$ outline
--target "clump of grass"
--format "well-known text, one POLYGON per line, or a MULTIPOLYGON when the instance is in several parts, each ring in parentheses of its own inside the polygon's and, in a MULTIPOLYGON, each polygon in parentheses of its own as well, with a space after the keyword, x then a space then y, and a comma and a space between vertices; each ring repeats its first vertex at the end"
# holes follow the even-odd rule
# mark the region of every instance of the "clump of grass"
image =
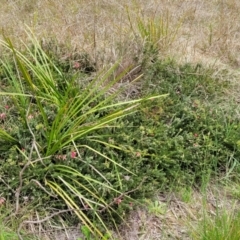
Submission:
POLYGON ((238 240, 240 237, 240 213, 238 212, 233 209, 229 211, 217 211, 216 215, 214 216, 210 216, 209 214, 205 214, 202 221, 198 224, 198 226, 194 231, 192 234, 193 239, 198 240, 210 240, 208 239, 215 240, 238 240))
POLYGON ((162 53, 169 50, 176 39, 176 36, 179 29, 181 25, 181 20, 180 22, 176 24, 175 29, 171 29, 169 25, 170 23, 170 18, 167 11, 166 16, 162 16, 159 18, 155 16, 150 17, 145 20, 142 16, 137 18, 137 29, 141 37, 145 43, 148 49, 151 49, 151 51, 157 51, 162 53))

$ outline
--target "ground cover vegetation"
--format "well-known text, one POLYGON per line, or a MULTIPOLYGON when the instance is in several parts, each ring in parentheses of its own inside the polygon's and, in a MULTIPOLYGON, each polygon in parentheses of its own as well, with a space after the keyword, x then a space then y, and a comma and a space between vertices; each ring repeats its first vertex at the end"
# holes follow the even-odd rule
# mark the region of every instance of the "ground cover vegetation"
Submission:
MULTIPOLYGON (((108 50, 106 42, 100 47, 97 39, 101 28, 97 25, 98 11, 103 7, 94 1, 94 29, 88 29, 84 38, 93 40, 93 51, 88 48, 75 50, 62 42, 51 39, 47 40, 33 34, 31 28, 25 27, 27 39, 23 44, 11 40, 4 31, 1 39, 0 86, 0 179, 2 222, 0 239, 34 239, 27 227, 35 224, 44 227, 45 222, 51 221, 55 224, 74 225, 79 224, 84 239, 105 239, 114 238, 111 230, 118 231, 118 227, 136 207, 146 205, 145 198, 152 198, 156 193, 174 191, 182 188, 186 198, 190 199, 186 186, 203 187, 212 179, 223 179, 228 186, 239 182, 240 128, 237 100, 228 92, 234 92, 232 80, 227 78, 229 71, 212 66, 208 67, 200 63, 184 63, 177 61, 167 53, 173 48, 182 27, 191 14, 187 12, 175 20, 172 26, 169 13, 158 18, 156 12, 146 18, 141 11, 131 12, 126 5, 124 9, 126 16, 128 29, 120 28, 129 35, 129 39, 114 42, 117 59, 103 57, 108 50), (133 49, 129 57, 129 46, 133 49)), ((214 222, 206 215, 199 228, 194 228, 192 235, 193 239, 227 239, 226 234, 233 224, 232 238, 239 239, 237 229, 239 216, 232 214, 229 219, 219 213, 214 222), (226 225, 226 229, 220 232, 221 224, 226 225)), ((151 208, 152 212, 162 215, 166 209, 157 202, 151 208)), ((237 65, 237 57, 228 50, 226 56, 232 66, 237 65)), ((212 49, 214 38, 211 31, 204 49, 212 49)), ((34 12, 34 6, 26 1, 25 8, 19 10, 34 12)), ((218 55, 223 49, 219 49, 213 53, 218 55)), ((109 8, 114 9, 110 3, 109 8)))
POLYGON ((235 213, 234 212, 234 207, 232 211, 225 212, 227 211, 219 212, 217 212, 216 216, 212 217, 208 216, 206 213, 202 221, 202 222, 199 223, 198 228, 201 228, 200 229, 193 231, 193 238, 196 239, 203 239, 201 240, 208 239, 238 239, 239 237, 239 228, 238 230, 239 222, 239 212, 235 213))

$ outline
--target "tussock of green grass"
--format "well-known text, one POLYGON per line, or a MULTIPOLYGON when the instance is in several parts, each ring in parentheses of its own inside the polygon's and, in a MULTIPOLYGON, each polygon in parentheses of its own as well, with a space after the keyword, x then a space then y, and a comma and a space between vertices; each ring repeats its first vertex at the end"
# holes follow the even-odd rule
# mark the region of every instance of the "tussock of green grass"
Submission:
POLYGON ((238 211, 236 212, 232 210, 229 211, 218 212, 217 211, 216 216, 210 216, 207 214, 205 215, 203 220, 198 224, 198 228, 193 232, 193 239, 196 240, 210 240, 208 239, 215 240, 238 240, 240 237, 240 232, 239 228, 240 224, 240 214, 238 211))

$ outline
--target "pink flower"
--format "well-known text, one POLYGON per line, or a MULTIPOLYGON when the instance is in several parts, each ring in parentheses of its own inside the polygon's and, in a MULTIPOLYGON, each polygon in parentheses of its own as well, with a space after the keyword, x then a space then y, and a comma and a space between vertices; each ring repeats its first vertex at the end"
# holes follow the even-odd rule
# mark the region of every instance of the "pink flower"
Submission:
POLYGON ((71 158, 76 158, 77 154, 75 151, 71 151, 71 158))
POLYGON ((81 66, 79 62, 74 62, 73 67, 75 69, 79 69, 81 66))
POLYGON ((10 107, 11 106, 6 105, 5 108, 6 109, 8 110, 10 107))
POLYGON ((122 202, 122 199, 120 198, 114 198, 114 202, 118 205, 122 202))
POLYGON ((0 115, 0 119, 3 120, 6 118, 6 113, 1 113, 0 115))
POLYGON ((29 120, 34 118, 35 117, 31 114, 29 115, 28 116, 27 118, 29 119, 29 120))
POLYGON ((0 200, 0 206, 4 204, 6 200, 5 198, 1 197, 0 200))

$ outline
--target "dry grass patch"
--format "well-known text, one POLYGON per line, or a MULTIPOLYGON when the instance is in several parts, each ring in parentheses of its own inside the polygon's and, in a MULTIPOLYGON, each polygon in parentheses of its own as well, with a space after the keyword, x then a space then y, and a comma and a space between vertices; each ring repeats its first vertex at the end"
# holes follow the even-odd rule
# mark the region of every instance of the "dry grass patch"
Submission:
POLYGON ((208 215, 213 219, 217 214, 223 212, 221 211, 232 213, 233 211, 233 206, 235 206, 234 211, 239 211, 240 207, 238 201, 229 194, 229 191, 219 186, 213 185, 207 188, 206 192, 201 192, 197 190, 192 190, 190 201, 187 202, 182 192, 178 193, 172 193, 159 195, 156 199, 160 208, 164 209, 165 205, 167 210, 160 215, 155 207, 155 213, 152 209, 152 204, 156 205, 156 203, 146 204, 146 209, 140 208, 131 214, 128 221, 129 227, 124 226, 121 240, 136 240, 143 239, 152 240, 156 239, 167 240, 185 239, 188 240, 192 239, 192 232, 194 232, 199 223, 204 219, 204 216, 208 215))
POLYGON ((31 27, 36 35, 40 38, 47 40, 51 38, 57 39, 61 43, 63 43, 77 49, 91 52, 98 62, 107 62, 115 60, 121 55, 130 54, 137 54, 142 45, 137 41, 136 36, 137 30, 136 26, 138 18, 145 19, 162 19, 168 27, 170 32, 176 28, 181 21, 181 26, 173 44, 159 54, 178 56, 182 61, 212 63, 216 62, 228 64, 234 67, 239 66, 240 62, 239 56, 240 42, 239 26, 240 20, 240 5, 239 1, 232 0, 216 1, 188 1, 184 0, 172 1, 165 0, 160 3, 153 0, 147 1, 134 1, 126 0, 119 2, 114 0, 108 1, 80 1, 72 0, 71 3, 61 0, 57 2, 52 0, 33 1, 25 0, 20 2, 12 0, 8 1, 4 0, 0 12, 0 26, 6 33, 12 37, 25 39, 27 37, 25 31, 25 24, 31 27), (129 15, 132 19, 129 23, 129 15))
MULTIPOLYGON (((202 191, 198 190, 181 189, 178 191, 160 194, 154 199, 146 199, 144 202, 145 207, 139 207, 134 211, 130 215, 124 224, 119 228, 120 232, 114 234, 113 240, 183 240, 181 239, 187 240, 196 239, 196 231, 198 231, 199 224, 206 218, 210 221, 214 222, 214 218, 223 213, 229 213, 229 218, 232 213, 237 213, 240 209, 239 201, 235 197, 229 186, 225 187, 221 185, 210 184, 207 188, 202 191), (188 196, 186 199, 186 192, 188 196)), ((24 228, 38 239, 45 240, 79 240, 79 238, 84 237, 81 233, 80 226, 74 226, 70 227, 65 224, 63 219, 59 218, 57 223, 49 219, 38 224, 28 223, 24 228), (62 221, 62 225, 58 223, 62 221)), ((34 216, 33 220, 37 218, 34 216)))

